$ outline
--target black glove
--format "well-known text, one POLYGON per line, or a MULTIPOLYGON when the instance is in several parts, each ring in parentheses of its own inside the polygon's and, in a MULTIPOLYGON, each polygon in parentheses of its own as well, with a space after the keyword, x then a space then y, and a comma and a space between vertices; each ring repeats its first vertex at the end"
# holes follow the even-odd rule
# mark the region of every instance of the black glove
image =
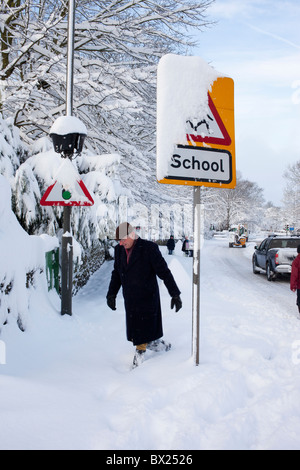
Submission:
POLYGON ((107 297, 107 303, 108 307, 112 309, 112 310, 116 310, 116 297, 111 295, 107 297))
POLYGON ((172 297, 171 302, 171 308, 172 310, 175 305, 175 311, 178 312, 182 307, 182 302, 180 296, 176 296, 178 297, 172 297))

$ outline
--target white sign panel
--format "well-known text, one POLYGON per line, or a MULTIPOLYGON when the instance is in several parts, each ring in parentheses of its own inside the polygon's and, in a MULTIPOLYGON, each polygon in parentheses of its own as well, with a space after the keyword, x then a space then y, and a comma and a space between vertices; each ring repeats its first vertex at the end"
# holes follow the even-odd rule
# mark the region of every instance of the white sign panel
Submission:
POLYGON ((169 162, 168 175, 167 179, 179 179, 191 181, 197 181, 219 183, 227 184, 231 182, 232 178, 232 157, 230 152, 225 150, 201 147, 177 146, 177 148, 173 153, 171 161, 169 162))

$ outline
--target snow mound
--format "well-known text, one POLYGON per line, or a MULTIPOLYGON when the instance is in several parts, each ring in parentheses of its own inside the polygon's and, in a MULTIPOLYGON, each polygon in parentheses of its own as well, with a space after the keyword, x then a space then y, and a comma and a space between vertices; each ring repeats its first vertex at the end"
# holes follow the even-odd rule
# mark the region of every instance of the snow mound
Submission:
POLYGON ((58 246, 58 241, 56 237, 51 237, 47 235, 39 236, 28 235, 23 229, 11 209, 11 190, 10 185, 4 176, 0 175, 0 257, 1 261, 0 270, 0 332, 3 325, 8 324, 11 320, 16 321, 21 330, 25 330, 26 328, 31 296, 39 290, 39 295, 48 295, 47 290, 47 283, 45 271, 45 253, 58 246))

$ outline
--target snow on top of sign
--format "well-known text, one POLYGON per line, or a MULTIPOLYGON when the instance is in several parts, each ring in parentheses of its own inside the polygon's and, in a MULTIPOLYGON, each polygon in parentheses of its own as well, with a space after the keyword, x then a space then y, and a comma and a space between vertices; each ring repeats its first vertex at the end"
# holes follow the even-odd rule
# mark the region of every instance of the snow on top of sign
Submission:
POLYGON ((87 131, 86 127, 83 122, 82 122, 77 118, 74 116, 59 116, 53 124, 50 130, 50 134, 67 135, 67 134, 76 133, 83 134, 87 135, 87 131))
POLYGON ((66 185, 71 186, 75 185, 77 181, 80 181, 80 176, 77 171, 70 159, 66 158, 64 158, 56 173, 54 177, 55 180, 60 183, 65 187, 66 185))
POLYGON ((174 150, 174 146, 178 144, 186 144, 186 120, 196 118, 201 118, 206 116, 208 109, 208 91, 210 91, 213 83, 218 77, 224 76, 215 70, 200 57, 190 56, 181 56, 173 54, 167 54, 161 58, 158 66, 157 89, 157 179, 161 180, 167 175, 168 163, 174 150))
POLYGON ((65 190, 69 191, 72 195, 72 200, 75 200, 79 202, 83 202, 86 201, 86 196, 82 192, 81 187, 77 184, 81 181, 81 177, 72 163, 68 158, 64 158, 53 179, 62 186, 65 190))

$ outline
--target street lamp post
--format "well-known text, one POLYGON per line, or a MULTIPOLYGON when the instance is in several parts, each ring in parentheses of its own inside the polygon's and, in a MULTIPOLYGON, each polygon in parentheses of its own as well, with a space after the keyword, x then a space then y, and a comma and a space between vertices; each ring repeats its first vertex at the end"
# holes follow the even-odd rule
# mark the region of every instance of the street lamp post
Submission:
MULTIPOLYGON (((61 315, 65 314, 72 315, 72 295, 73 273, 73 240, 71 234, 71 206, 65 206, 63 210, 63 230, 62 243, 61 272, 61 315)), ((68 13, 68 42, 67 65, 66 101, 66 116, 72 116, 73 110, 73 87, 74 65, 74 42, 75 20, 75 0, 69 0, 68 13)), ((72 154, 66 157, 72 159, 72 154)))
POLYGON ((75 0, 69 0, 68 13, 68 39, 67 62, 67 73, 66 96, 66 115, 71 116, 73 112, 73 88, 74 66, 74 47, 75 25, 75 0))
POLYGON ((75 151, 79 155, 82 150, 84 140, 87 134, 86 126, 77 118, 72 116, 73 108, 73 73, 74 51, 75 5, 74 0, 69 0, 68 37, 67 68, 66 93, 66 116, 61 116, 55 121, 50 130, 50 136, 53 142, 55 152, 60 153, 61 157, 65 160, 58 170, 55 181, 46 191, 41 200, 41 205, 49 206, 53 205, 58 206, 63 206, 63 231, 61 247, 61 315, 65 314, 72 315, 72 296, 73 274, 73 239, 71 233, 71 208, 73 205, 80 206, 89 206, 95 204, 87 189, 77 173, 71 162, 75 151))

